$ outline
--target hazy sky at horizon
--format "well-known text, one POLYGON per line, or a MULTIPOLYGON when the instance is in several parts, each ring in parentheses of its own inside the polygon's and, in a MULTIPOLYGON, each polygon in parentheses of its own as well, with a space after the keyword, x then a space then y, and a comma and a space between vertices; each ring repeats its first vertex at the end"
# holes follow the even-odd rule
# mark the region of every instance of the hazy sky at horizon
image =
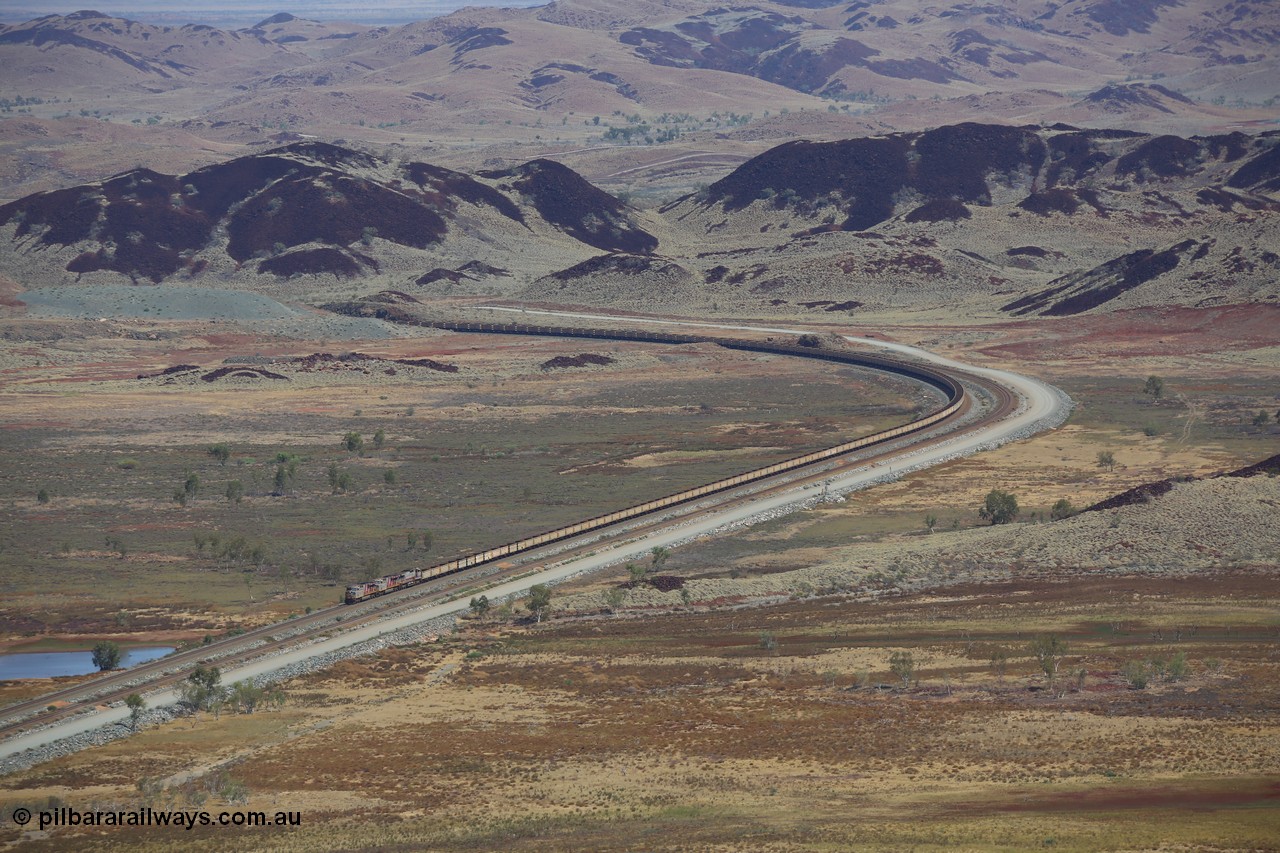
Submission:
POLYGON ((280 12, 314 20, 339 20, 375 25, 399 24, 445 14, 467 6, 527 7, 546 4, 547 0, 504 0, 500 2, 466 2, 462 0, 375 0, 366 4, 349 0, 198 0, 188 3, 160 0, 74 0, 68 2, 37 0, 0 0, 0 21, 7 23, 21 22, 52 14, 68 14, 76 11, 91 10, 144 22, 169 25, 201 23, 224 27, 247 27, 280 12))

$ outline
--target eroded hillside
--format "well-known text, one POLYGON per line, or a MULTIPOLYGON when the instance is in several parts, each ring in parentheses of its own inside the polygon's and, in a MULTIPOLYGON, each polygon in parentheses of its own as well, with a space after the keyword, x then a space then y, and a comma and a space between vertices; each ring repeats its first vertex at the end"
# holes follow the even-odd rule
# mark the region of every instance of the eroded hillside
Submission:
POLYGON ((173 176, 141 168, 97 183, 30 196, 0 207, 0 238, 10 242, 3 271, 26 286, 162 282, 268 291, 314 305, 330 301, 338 285, 346 298, 391 290, 417 297, 486 295, 557 304, 823 317, 854 312, 965 310, 986 317, 1064 316, 1121 308, 1277 304, 1280 134, 1183 137, 1127 131, 966 123, 921 132, 780 145, 749 161, 720 180, 655 212, 639 212, 558 162, 544 159, 469 175, 427 163, 388 159, 327 143, 303 142, 173 176))

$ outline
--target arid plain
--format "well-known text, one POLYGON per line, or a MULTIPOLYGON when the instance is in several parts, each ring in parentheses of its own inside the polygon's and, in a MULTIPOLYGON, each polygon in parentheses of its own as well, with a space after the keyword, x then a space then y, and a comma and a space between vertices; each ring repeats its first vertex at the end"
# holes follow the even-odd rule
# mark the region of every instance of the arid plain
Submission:
MULTIPOLYGON (((145 717, 137 734, 9 772, 0 779, 0 809, 237 808, 302 811, 300 829, 0 828, 0 840, 29 849, 388 849, 797 850, 874 849, 1263 850, 1280 848, 1279 705, 1280 319, 1274 9, 1264 3, 1012 3, 1001 9, 895 2, 846 6, 558 3, 526 10, 471 9, 400 28, 279 17, 242 30, 159 27, 88 12, 0 29, 6 105, 0 126, 0 407, 3 414, 0 640, 5 651, 83 649, 103 640, 188 646, 335 604, 346 583, 420 566, 905 422, 930 405, 915 384, 871 372, 696 344, 666 345, 467 334, 423 328, 431 320, 511 321, 489 305, 778 327, 907 343, 972 365, 1031 374, 1070 395, 1074 410, 1062 426, 884 484, 555 586, 545 620, 520 600, 465 612, 454 630, 284 681, 284 705, 145 717), (978 513, 993 490, 1017 496, 1018 516, 998 525, 978 513)), ((6 703, 45 693, 49 680, 0 683, 6 703)))

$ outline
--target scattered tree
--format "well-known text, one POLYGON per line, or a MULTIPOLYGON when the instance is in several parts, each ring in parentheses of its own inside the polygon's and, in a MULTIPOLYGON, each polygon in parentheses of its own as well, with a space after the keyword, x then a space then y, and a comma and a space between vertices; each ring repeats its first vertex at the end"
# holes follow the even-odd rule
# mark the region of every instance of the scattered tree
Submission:
POLYGON ((121 560, 128 556, 128 548, 125 542, 121 538, 108 536, 104 538, 106 547, 116 552, 121 560))
POLYGON ((666 547, 656 546, 651 549, 651 566, 650 571, 655 574, 661 571, 670 556, 670 552, 666 547))
POLYGON ((126 698, 125 702, 130 712, 130 724, 131 730, 136 732, 138 724, 142 716, 146 709, 146 703, 142 696, 136 693, 131 693, 126 698))
POLYGON ((430 529, 424 529, 421 534, 421 540, 423 551, 430 551, 434 543, 434 535, 430 529))
POLYGON ((364 442, 362 436, 356 432, 347 432, 343 439, 343 445, 348 452, 354 453, 358 453, 362 450, 364 442))
POLYGON ((1116 462, 1113 451, 1108 450, 1106 451, 1100 451, 1097 455, 1097 459, 1096 463, 1098 467, 1103 467, 1107 468, 1109 472, 1113 472, 1116 462))
POLYGON ((41 488, 37 494, 37 499, 38 503, 43 505, 50 503, 50 496, 48 490, 41 488))
POLYGON ((1141 690, 1147 688, 1150 678, 1150 672, 1146 663, 1139 660, 1130 660, 1125 663, 1121 670, 1121 675, 1132 689, 1141 690))
POLYGON ((373 438, 373 443, 376 450, 382 450, 385 440, 385 433, 383 429, 378 429, 373 438))
POLYGON ((180 687, 180 700, 194 711, 207 710, 218 714, 226 697, 226 691, 221 682, 221 671, 216 667, 199 666, 188 675, 188 679, 180 687))
POLYGON ((1143 389, 1144 394, 1152 396, 1154 401, 1159 402, 1163 396, 1164 382, 1159 376, 1151 375, 1146 380, 1143 389))
POLYGON ((1047 677, 1051 688, 1054 684, 1058 667, 1068 651, 1067 643, 1055 635, 1042 635, 1033 640, 1030 647, 1030 651, 1040 667, 1047 677))
POLYGON ((631 563, 627 563, 626 566, 630 579, 633 584, 639 584, 646 577, 646 571, 645 567, 639 564, 631 563))
POLYGON ((604 600, 606 605, 611 612, 616 612, 622 605, 626 597, 625 591, 619 588, 614 588, 607 591, 604 595, 604 600))
POLYGON ((996 648, 990 653, 989 660, 989 664, 991 669, 1001 683, 1003 683, 1007 670, 1009 655, 1006 649, 1000 648, 996 648))
POLYGON ((335 463, 331 463, 327 470, 328 478, 333 494, 337 494, 348 491, 352 485, 352 478, 349 472, 340 470, 335 463))
POLYGON ((545 584, 536 584, 530 588, 526 607, 534 614, 536 622, 540 623, 550 608, 551 600, 551 589, 545 584))
POLYGON ((904 688, 909 688, 915 671, 915 663, 911 652, 903 651, 891 653, 890 660, 890 671, 901 680, 904 688))
POLYGON ((774 634, 770 632, 760 632, 758 643, 761 649, 772 652, 777 650, 778 642, 774 634))
POLYGON ((231 688, 230 698, 240 713, 252 714, 265 697, 266 691, 263 687, 258 686, 251 680, 242 680, 234 683, 231 688))
POLYGON ((194 473, 189 473, 184 483, 184 492, 188 498, 194 499, 197 495, 200 487, 200 479, 198 475, 194 473))
POLYGON ((1265 411, 1259 410, 1252 419, 1253 426, 1261 428, 1267 424, 1269 420, 1269 414, 1265 411))
POLYGON ((937 515, 931 514, 926 514, 924 521, 925 526, 929 533, 933 533, 938 521, 937 515))
POLYGON ((489 610, 491 605, 487 596, 482 594, 471 599, 469 605, 471 611, 474 616, 479 619, 483 619, 489 610))
POLYGON ((1057 500, 1050 511, 1050 518, 1053 520, 1061 520, 1072 517, 1077 511, 1068 499, 1064 498, 1057 500))
POLYGON ((987 496, 983 507, 978 511, 981 518, 990 520, 992 525, 1009 523, 1015 520, 1019 513, 1017 498, 1012 494, 998 489, 990 492, 987 496))
POLYGON ((395 485, 397 478, 396 470, 393 468, 388 468, 384 470, 383 480, 386 485, 395 485))
POLYGON ((273 485, 273 492, 278 495, 283 495, 287 487, 287 472, 284 465, 278 465, 275 471, 273 485))
POLYGON ((225 466, 230 456, 230 449, 226 444, 220 443, 209 447, 206 453, 218 461, 220 465, 225 466))
POLYGON ((227 485, 225 495, 228 501, 239 504, 242 500, 244 495, 244 485, 239 479, 230 481, 227 485))
POLYGON ((101 641, 95 645, 92 651, 92 662, 99 671, 105 671, 112 670, 118 667, 122 657, 122 652, 118 644, 111 641, 101 641))

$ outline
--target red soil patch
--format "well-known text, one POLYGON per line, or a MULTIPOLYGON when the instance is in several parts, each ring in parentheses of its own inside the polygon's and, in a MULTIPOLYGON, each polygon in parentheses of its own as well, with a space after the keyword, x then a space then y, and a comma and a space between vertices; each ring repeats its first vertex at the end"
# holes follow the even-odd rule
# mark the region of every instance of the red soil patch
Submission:
POLYGON ((1228 350, 1245 350, 1277 344, 1280 325, 1280 306, 1242 305, 1203 309, 1176 307, 1161 309, 1132 309, 1094 316, 1075 316, 1066 324, 1050 321, 1015 323, 1004 327, 1012 340, 982 348, 981 352, 999 358, 1040 361, 1050 358, 1092 360, 1100 350, 1127 356, 1183 356, 1193 353, 1218 353, 1228 350))
MULTIPOLYGON (((1213 810, 1240 806, 1274 804, 1280 797, 1280 783, 1271 783, 1266 785, 1230 791, 1208 791, 1189 788, 1129 788, 1066 792, 997 807, 995 811, 1018 812, 1102 811, 1140 809, 1170 809, 1213 810)), ((962 812, 981 811, 983 806, 973 803, 959 808, 962 812)))

